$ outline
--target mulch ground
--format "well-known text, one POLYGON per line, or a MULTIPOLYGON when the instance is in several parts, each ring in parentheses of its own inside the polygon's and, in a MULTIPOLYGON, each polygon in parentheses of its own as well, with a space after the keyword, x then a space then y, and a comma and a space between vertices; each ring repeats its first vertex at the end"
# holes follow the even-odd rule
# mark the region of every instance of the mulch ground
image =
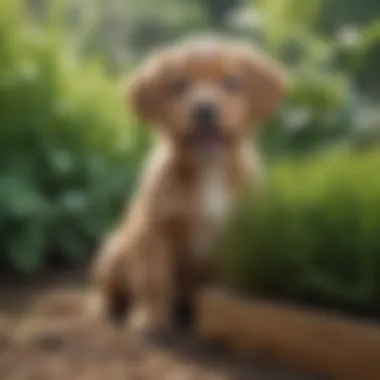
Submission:
POLYGON ((112 327, 106 323, 88 319, 83 310, 84 291, 72 284, 48 285, 42 287, 18 286, 1 286, 0 293, 0 380, 170 380, 254 380, 258 379, 275 380, 309 380, 315 377, 292 373, 260 360, 254 361, 235 356, 227 351, 199 342, 188 333, 179 333, 166 341, 157 342, 132 334, 124 329, 112 327))

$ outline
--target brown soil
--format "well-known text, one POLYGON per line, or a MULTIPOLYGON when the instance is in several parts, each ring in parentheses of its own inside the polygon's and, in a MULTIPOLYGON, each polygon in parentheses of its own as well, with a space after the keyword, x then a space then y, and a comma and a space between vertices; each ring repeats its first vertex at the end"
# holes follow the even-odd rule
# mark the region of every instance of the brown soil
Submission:
POLYGON ((260 361, 245 360, 219 348, 208 346, 197 341, 188 334, 178 333, 165 342, 155 342, 132 334, 123 329, 113 327, 105 323, 88 319, 83 312, 84 289, 73 281, 61 282, 57 285, 49 283, 36 286, 25 284, 19 286, 2 284, 0 291, 0 380, 7 380, 156 380, 254 380, 258 379, 277 380, 313 379, 314 377, 292 373, 260 361))

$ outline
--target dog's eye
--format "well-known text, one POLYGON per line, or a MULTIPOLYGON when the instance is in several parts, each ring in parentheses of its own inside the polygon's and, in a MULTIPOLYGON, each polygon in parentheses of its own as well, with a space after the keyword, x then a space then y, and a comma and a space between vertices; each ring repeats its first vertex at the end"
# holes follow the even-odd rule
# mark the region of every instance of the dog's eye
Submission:
POLYGON ((188 86, 188 84, 186 80, 184 79, 179 79, 169 83, 168 88, 169 92, 171 96, 181 96, 186 90, 188 86))
POLYGON ((232 93, 240 91, 242 87, 242 82, 240 77, 234 76, 230 75, 232 76, 227 76, 223 78, 222 84, 225 90, 232 93))

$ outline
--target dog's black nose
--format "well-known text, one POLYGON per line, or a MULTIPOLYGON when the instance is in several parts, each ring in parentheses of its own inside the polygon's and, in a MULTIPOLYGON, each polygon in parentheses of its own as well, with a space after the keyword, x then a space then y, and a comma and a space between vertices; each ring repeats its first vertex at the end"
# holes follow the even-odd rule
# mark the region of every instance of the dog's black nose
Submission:
POLYGON ((198 126, 209 126, 214 124, 216 120, 217 114, 217 108, 214 104, 207 102, 202 102, 195 107, 194 112, 194 119, 198 126))

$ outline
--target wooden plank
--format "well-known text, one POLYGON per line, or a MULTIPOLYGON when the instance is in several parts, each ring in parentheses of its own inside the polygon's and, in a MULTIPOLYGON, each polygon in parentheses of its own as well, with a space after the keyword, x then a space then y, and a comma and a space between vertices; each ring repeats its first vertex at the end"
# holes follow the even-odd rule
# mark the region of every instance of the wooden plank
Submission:
POLYGON ((358 322, 347 318, 329 315, 299 308, 278 305, 263 301, 245 299, 219 289, 206 289, 198 296, 196 308, 196 332, 201 338, 221 341, 236 349, 273 359, 284 365, 299 369, 332 376, 333 379, 351 380, 380 380, 380 325, 358 322))

